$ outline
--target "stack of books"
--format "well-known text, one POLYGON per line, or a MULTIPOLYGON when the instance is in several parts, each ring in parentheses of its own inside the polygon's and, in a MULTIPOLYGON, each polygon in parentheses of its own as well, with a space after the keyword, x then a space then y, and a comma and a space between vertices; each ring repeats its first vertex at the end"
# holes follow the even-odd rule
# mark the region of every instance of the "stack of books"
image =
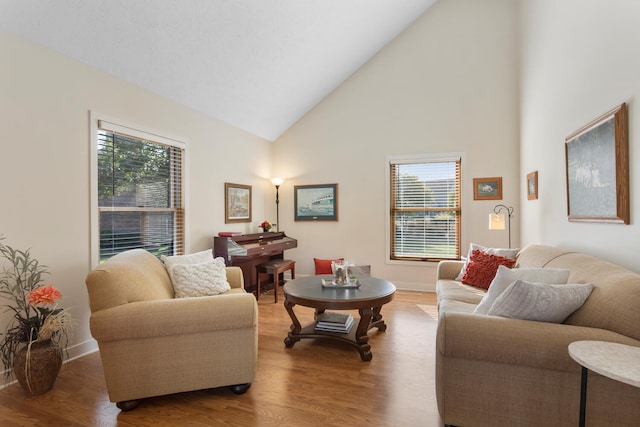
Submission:
POLYGON ((315 328, 316 331, 320 331, 342 333, 348 333, 353 325, 354 319, 352 314, 332 312, 325 312, 318 316, 315 328))

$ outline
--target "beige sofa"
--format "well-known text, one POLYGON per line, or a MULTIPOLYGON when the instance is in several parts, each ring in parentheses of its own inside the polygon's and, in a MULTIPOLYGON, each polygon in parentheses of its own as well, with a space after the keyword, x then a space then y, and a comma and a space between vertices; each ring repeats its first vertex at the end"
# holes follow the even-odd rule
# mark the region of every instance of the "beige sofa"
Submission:
POLYGON ((245 292, 242 271, 237 267, 229 267, 225 270, 232 289, 221 295, 190 298, 175 298, 170 278, 162 262, 145 250, 131 250, 117 255, 95 268, 86 278, 91 310, 90 327, 92 335, 98 343, 110 400, 124 410, 133 409, 141 398, 230 385, 235 393, 242 393, 247 390, 253 381, 256 373, 258 336, 257 330, 258 314, 255 296, 245 292))
MULTIPOLYGON (((439 319, 436 343, 436 392, 439 411, 444 424, 467 427, 478 426, 565 426, 579 425, 580 367, 568 354, 568 344, 580 340, 599 340, 621 343, 640 347, 640 275, 618 266, 588 255, 541 245, 531 245, 519 252, 517 267, 570 269, 569 283, 592 283, 595 287, 586 302, 561 324, 546 323, 472 314, 485 292, 454 281, 463 263, 456 261, 444 261, 439 264, 437 275, 439 319)), ((589 426, 640 426, 640 389, 590 372, 588 382, 586 421, 589 426)))

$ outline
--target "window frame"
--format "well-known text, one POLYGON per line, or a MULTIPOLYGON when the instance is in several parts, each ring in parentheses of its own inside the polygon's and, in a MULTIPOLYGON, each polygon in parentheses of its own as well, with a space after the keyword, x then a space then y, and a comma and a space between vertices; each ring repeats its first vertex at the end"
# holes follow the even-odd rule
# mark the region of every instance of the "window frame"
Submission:
MULTIPOLYGON (((188 139, 180 137, 172 136, 166 132, 154 130, 144 126, 133 124, 117 118, 110 117, 94 111, 90 111, 90 213, 90 258, 92 269, 100 263, 100 215, 98 183, 99 172, 98 167, 98 133, 101 129, 100 125, 101 121, 109 131, 114 131, 132 137, 178 148, 182 150, 182 200, 183 244, 183 251, 187 253, 188 243, 188 222, 186 212, 188 212, 188 186, 187 179, 188 139)), ((155 209, 149 207, 149 212, 155 209)))
POLYGON ((418 265, 438 262, 443 258, 394 258, 392 255, 392 246, 394 242, 393 236, 394 230, 391 223, 392 217, 392 187, 391 164, 409 164, 432 163, 460 161, 460 190, 459 188, 460 203, 459 250, 459 258, 445 258, 448 259, 459 259, 462 255, 464 245, 466 229, 464 202, 466 196, 465 191, 464 179, 465 173, 465 154, 461 152, 453 152, 451 153, 428 154, 388 156, 385 163, 386 178, 385 182, 386 196, 385 235, 386 264, 413 265, 418 265))

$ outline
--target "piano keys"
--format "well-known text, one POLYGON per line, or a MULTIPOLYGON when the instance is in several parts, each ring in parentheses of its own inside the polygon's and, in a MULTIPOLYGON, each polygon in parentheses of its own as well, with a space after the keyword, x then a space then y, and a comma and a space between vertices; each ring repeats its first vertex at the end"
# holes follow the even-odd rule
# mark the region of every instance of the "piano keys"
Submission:
POLYGON ((243 270, 246 292, 257 292, 257 280, 256 265, 274 259, 284 259, 283 251, 297 247, 297 240, 286 236, 284 232, 269 232, 265 233, 244 234, 231 236, 218 236, 214 237, 214 256, 219 257, 224 257, 227 266, 238 266, 243 270))

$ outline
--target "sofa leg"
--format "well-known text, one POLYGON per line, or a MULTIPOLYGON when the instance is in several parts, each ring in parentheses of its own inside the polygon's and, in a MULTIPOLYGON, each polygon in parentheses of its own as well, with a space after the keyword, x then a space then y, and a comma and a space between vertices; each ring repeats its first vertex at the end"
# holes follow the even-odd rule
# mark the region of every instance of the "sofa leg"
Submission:
POLYGON ((231 390, 236 394, 243 394, 250 388, 251 384, 252 383, 247 383, 245 384, 239 384, 230 386, 231 390))
POLYGON ((127 400, 129 401, 125 401, 117 402, 116 405, 121 411, 126 412, 133 410, 137 408, 141 401, 142 400, 127 400))

